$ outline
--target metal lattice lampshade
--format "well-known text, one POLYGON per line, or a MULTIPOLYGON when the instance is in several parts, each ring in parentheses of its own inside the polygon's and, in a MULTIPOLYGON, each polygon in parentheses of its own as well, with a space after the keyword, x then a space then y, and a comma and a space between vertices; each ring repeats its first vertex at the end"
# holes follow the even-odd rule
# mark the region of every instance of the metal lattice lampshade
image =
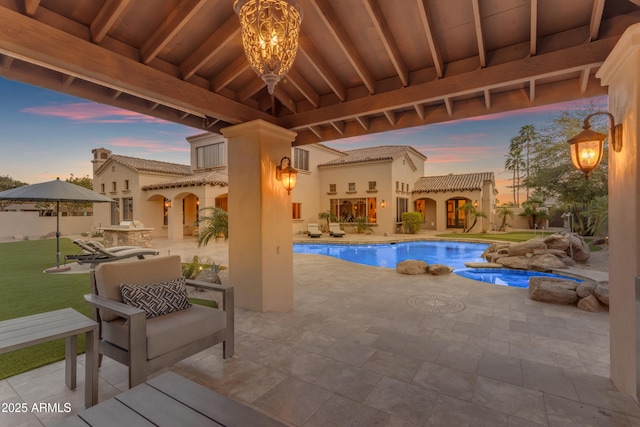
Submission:
POLYGON ((303 12, 295 0, 236 0, 234 10, 239 15, 243 45, 245 54, 252 68, 266 82, 270 95, 274 92, 275 86, 291 67, 294 61, 298 47, 298 39, 303 12))

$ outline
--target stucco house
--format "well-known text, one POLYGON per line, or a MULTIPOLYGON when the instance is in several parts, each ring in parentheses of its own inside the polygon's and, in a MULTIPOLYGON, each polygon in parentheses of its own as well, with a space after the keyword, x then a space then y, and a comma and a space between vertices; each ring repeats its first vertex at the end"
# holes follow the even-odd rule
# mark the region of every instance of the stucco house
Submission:
MULTIPOLYGON (((424 215, 424 227, 442 231, 461 226, 461 213, 457 208, 467 202, 478 202, 487 216, 494 201, 494 182, 493 173, 454 175, 443 177, 424 177, 427 157, 410 146, 382 146, 343 151, 333 149, 321 144, 292 147, 290 157, 292 165, 298 172, 297 184, 291 193, 292 233, 304 234, 308 223, 323 223, 317 218, 320 212, 331 211, 348 231, 353 231, 356 218, 365 217, 374 234, 392 234, 398 232, 402 213, 409 211, 421 211, 424 215)), ((95 207, 94 226, 100 229, 127 220, 136 220, 153 229, 153 235, 175 239, 198 233, 196 225, 200 208, 215 206, 228 210, 228 183, 227 140, 221 136, 207 133, 188 137, 191 165, 184 165, 112 154, 107 148, 93 149, 94 190, 118 201, 115 205, 95 207)), ((480 220, 473 231, 489 228, 487 220, 480 220)))

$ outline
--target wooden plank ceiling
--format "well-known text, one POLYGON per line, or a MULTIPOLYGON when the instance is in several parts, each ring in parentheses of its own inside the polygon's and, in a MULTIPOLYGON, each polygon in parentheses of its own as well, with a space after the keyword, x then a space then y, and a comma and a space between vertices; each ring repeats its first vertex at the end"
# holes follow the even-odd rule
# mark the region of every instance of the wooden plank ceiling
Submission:
POLYGON ((274 96, 269 95, 261 79, 251 70, 243 54, 238 19, 233 10, 233 0, 0 0, 0 73, 4 77, 213 132, 229 125, 260 118, 297 132, 296 146, 606 94, 594 75, 624 30, 640 20, 638 0, 300 0, 304 13, 299 51, 292 70, 277 86, 274 96))

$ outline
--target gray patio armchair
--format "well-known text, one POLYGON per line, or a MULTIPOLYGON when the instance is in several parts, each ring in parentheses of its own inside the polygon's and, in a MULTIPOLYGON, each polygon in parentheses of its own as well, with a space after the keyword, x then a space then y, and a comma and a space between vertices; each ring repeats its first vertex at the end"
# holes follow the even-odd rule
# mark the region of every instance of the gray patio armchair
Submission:
POLYGON ((223 344, 223 358, 233 357, 234 351, 234 287, 183 279, 179 256, 164 256, 143 260, 101 264, 91 274, 91 293, 83 296, 92 307, 94 319, 99 323, 99 344, 100 362, 104 355, 129 367, 129 387, 133 387, 146 381, 148 374, 173 365, 179 361, 219 343, 223 344), (171 290, 176 282, 198 288, 222 293, 222 307, 218 309, 187 303, 185 291, 183 296, 188 308, 178 307, 171 290), (143 309, 132 305, 131 296, 143 295, 143 309), (124 304, 123 291, 130 304, 124 304))

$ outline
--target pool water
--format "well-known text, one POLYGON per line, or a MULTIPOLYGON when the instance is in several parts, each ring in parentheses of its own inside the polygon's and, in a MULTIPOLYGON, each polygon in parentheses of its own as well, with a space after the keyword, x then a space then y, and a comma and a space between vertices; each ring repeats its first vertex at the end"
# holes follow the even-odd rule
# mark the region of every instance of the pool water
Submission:
POLYGON ((505 286, 524 288, 528 288, 529 284, 529 278, 542 276, 560 278, 572 280, 578 282, 582 282, 582 280, 570 277, 547 273, 521 270, 501 269, 486 269, 482 268, 474 269, 466 269, 455 270, 454 273, 463 277, 488 283, 505 286))
POLYGON ((395 268, 398 263, 405 260, 422 260, 430 264, 444 264, 454 268, 454 273, 470 279, 498 285, 524 288, 528 288, 529 278, 535 276, 544 276, 565 278, 581 282, 581 280, 552 274, 532 271, 503 269, 470 269, 465 266, 464 262, 483 262, 482 254, 489 245, 484 243, 458 242, 448 241, 416 241, 381 244, 337 244, 295 243, 293 247, 293 253, 319 254, 361 264, 389 268, 395 268))
POLYGON ((325 255, 356 263, 387 268, 395 268, 398 263, 405 260, 422 260, 430 264, 442 263, 457 269, 465 267, 464 263, 471 261, 479 262, 484 261, 481 255, 489 245, 484 243, 479 243, 444 241, 414 241, 383 244, 301 244, 297 243, 293 245, 293 252, 325 255))

